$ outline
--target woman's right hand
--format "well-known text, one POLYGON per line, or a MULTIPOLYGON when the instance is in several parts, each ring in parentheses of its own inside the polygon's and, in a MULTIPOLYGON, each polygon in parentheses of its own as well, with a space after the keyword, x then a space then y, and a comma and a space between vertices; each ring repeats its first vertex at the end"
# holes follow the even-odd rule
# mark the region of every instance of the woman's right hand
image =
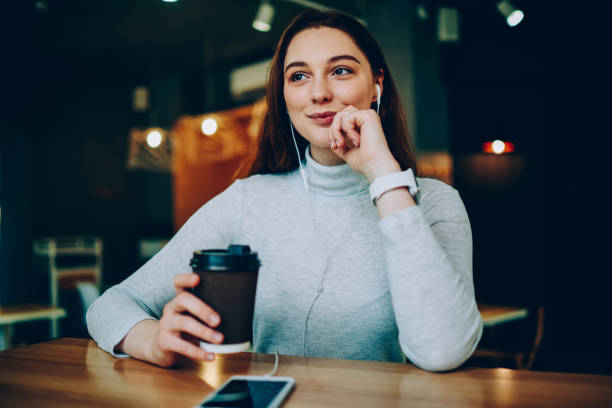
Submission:
POLYGON ((223 342, 223 335, 213 329, 220 324, 220 316, 212 308, 197 297, 187 289, 196 287, 199 283, 199 276, 194 273, 178 274, 174 279, 176 295, 163 309, 163 313, 149 347, 147 354, 152 363, 166 367, 172 366, 181 355, 197 360, 209 361, 214 359, 214 354, 207 352, 199 346, 200 340, 217 344, 223 342))

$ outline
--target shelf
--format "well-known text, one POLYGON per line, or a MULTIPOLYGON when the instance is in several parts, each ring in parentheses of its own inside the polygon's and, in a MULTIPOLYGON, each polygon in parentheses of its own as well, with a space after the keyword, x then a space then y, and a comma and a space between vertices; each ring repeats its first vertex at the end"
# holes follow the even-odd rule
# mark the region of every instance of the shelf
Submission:
POLYGON ((508 306, 503 306, 479 304, 478 307, 482 317, 484 326, 489 327, 499 324, 521 319, 527 317, 528 313, 527 308, 508 306))
POLYGON ((57 307, 28 304, 29 305, 24 305, 0 307, 0 325, 5 325, 42 319, 54 319, 61 318, 66 316, 66 311, 62 308, 57 307))
MULTIPOLYGON (((56 248, 54 252, 56 256, 57 255, 97 255, 101 254, 101 249, 91 248, 56 248)), ((52 253, 51 249, 47 248, 39 248, 35 247, 34 251, 35 255, 44 255, 48 256, 52 253)))

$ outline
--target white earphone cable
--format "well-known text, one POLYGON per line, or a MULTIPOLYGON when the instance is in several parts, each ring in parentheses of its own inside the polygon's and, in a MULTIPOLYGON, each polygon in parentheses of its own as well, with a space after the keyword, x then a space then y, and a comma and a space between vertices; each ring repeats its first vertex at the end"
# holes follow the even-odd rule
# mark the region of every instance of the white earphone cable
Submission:
POLYGON ((380 103, 381 97, 381 88, 379 84, 376 84, 377 98, 377 106, 376 113, 379 114, 380 103))
POLYGON ((278 349, 274 348, 275 354, 275 363, 273 369, 268 373, 263 376, 265 377, 269 377, 274 376, 277 371, 278 367, 279 360, 279 356, 278 349))
MULTIPOLYGON (((309 189, 307 180, 302 164, 302 160, 301 156, 296 140, 292 123, 289 117, 290 129, 295 148, 298 156, 300 173, 302 177, 305 188, 307 192, 309 189)), ((376 104, 377 102, 376 111, 378 115, 379 113, 381 97, 381 88, 379 84, 376 84, 377 98, 376 104)))
POLYGON ((299 168, 304 184, 304 186, 307 191, 309 190, 307 180, 302 165, 302 161, 300 153, 297 144, 291 120, 289 118, 291 132, 295 148, 298 156, 299 164, 299 168))

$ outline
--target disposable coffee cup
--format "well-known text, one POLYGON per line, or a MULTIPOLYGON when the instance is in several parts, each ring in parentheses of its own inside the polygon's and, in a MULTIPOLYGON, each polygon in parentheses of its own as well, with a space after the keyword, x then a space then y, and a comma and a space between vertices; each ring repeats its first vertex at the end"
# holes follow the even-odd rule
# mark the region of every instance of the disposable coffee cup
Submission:
POLYGON ((194 273, 200 275, 200 283, 193 291, 195 295, 214 309, 221 317, 221 324, 215 329, 224 335, 224 340, 222 344, 213 344, 201 341, 200 346, 210 352, 224 354, 246 351, 250 349, 252 340, 252 327, 257 280, 260 263, 256 252, 252 252, 249 246, 243 245, 230 245, 227 250, 223 249, 211 249, 194 251, 190 264, 194 273))

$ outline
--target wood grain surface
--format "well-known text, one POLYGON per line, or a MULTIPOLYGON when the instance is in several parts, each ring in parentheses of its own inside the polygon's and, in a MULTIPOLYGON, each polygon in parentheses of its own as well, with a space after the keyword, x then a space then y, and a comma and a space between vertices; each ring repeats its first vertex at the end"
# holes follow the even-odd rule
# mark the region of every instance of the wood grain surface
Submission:
MULTIPOLYGON (((312 407, 325 406, 358 407, 607 407, 612 405, 612 377, 606 376, 490 369, 466 368, 447 373, 428 373, 409 364, 355 361, 289 356, 280 356, 277 375, 295 377, 297 386, 286 402, 285 407, 312 407)), ((274 355, 242 353, 218 357, 213 363, 202 363, 185 360, 175 368, 165 369, 132 359, 116 359, 99 349, 92 340, 65 338, 22 348, 0 352, 0 407, 23 407, 55 406, 80 407, 192 407, 232 375, 244 374, 264 375, 273 369, 274 355)))

